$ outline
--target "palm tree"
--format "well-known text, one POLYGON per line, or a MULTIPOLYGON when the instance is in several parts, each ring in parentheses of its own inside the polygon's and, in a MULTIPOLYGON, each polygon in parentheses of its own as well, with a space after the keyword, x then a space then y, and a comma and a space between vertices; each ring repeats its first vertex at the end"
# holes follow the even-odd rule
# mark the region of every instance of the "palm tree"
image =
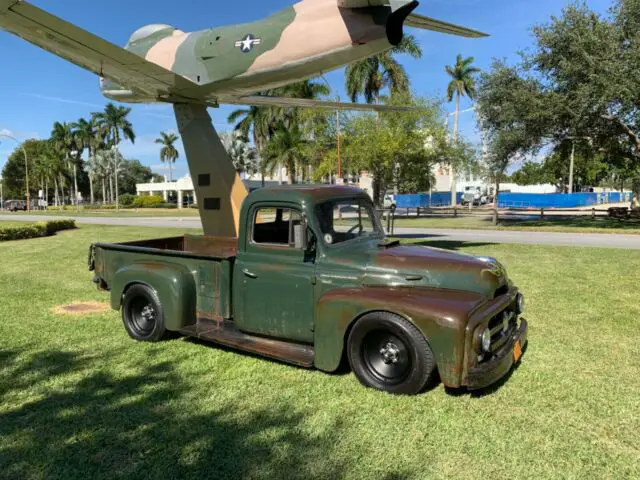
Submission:
POLYGON ((241 132, 235 131, 221 135, 221 139, 226 151, 231 159, 238 174, 246 172, 251 176, 259 171, 257 150, 250 146, 247 139, 243 137, 241 132))
POLYGON ((135 135, 132 125, 127 118, 132 108, 122 107, 118 107, 111 103, 108 103, 103 112, 97 112, 92 114, 96 120, 100 130, 111 148, 116 151, 112 158, 115 163, 112 170, 115 178, 115 190, 116 210, 119 210, 118 174, 119 170, 119 161, 121 157, 118 150, 118 146, 121 140, 126 139, 135 144, 135 135))
POLYGON ((92 206, 95 202, 93 183, 95 175, 95 154, 102 142, 102 139, 96 118, 92 117, 88 122, 84 117, 73 123, 75 142, 79 150, 81 156, 83 151, 88 149, 88 174, 90 186, 90 199, 92 206))
MULTIPOLYGON (((458 143, 460 102, 460 98, 466 96, 472 101, 475 97, 476 92, 474 75, 481 69, 471 66, 475 58, 471 57, 463 59, 462 55, 458 53, 455 66, 446 66, 445 69, 451 80, 447 89, 447 97, 449 102, 453 101, 454 95, 456 100, 455 111, 454 136, 454 142, 458 143)), ((452 206, 456 206, 456 181, 454 167, 452 164, 451 169, 451 176, 452 182, 451 186, 452 206)))
MULTIPOLYGON (((77 170, 76 159, 72 160, 72 156, 71 152, 77 149, 74 135, 71 124, 64 122, 63 123, 55 122, 53 128, 50 138, 53 148, 61 160, 63 160, 69 172, 70 172, 72 166, 73 173, 74 189, 74 195, 72 195, 70 191, 70 197, 75 195, 75 204, 77 205, 78 190, 77 185, 77 170)), ((62 181, 65 172, 60 170, 61 179, 62 181)))
POLYGON ((175 146, 175 142, 180 138, 176 134, 169 132, 161 132, 161 136, 155 140, 155 143, 162 145, 160 152, 160 158, 163 163, 167 163, 169 166, 169 182, 172 182, 172 165, 179 157, 179 153, 175 146))
POLYGON ((271 135, 270 126, 273 120, 272 112, 270 107, 258 106, 251 106, 246 109, 239 109, 232 112, 228 117, 228 122, 232 123, 236 123, 234 130, 240 132, 244 138, 248 138, 251 132, 254 144, 259 151, 263 151, 271 135))
POLYGON ((277 125, 277 130, 268 143, 264 153, 264 159, 267 163, 264 167, 272 170, 275 165, 280 163, 286 166, 288 172, 290 185, 296 183, 296 175, 297 167, 303 163, 306 158, 306 148, 308 143, 303 132, 297 124, 287 128, 281 120, 277 125))
POLYGON ((394 57, 401 54, 407 54, 414 58, 418 59, 422 57, 422 50, 414 36, 406 35, 398 45, 386 51, 348 65, 346 69, 346 90, 352 102, 356 102, 362 94, 368 104, 380 102, 380 93, 386 86, 392 93, 399 92, 405 92, 409 90, 409 79, 406 70, 394 57))

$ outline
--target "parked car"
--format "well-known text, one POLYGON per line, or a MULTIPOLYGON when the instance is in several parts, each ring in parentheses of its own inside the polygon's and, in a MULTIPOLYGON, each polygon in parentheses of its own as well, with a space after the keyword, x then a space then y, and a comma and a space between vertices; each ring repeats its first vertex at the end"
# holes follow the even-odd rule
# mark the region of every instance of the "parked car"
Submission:
POLYGON ((26 201, 20 200, 8 200, 4 202, 4 210, 11 211, 9 212, 22 211, 27 211, 27 205, 26 201))

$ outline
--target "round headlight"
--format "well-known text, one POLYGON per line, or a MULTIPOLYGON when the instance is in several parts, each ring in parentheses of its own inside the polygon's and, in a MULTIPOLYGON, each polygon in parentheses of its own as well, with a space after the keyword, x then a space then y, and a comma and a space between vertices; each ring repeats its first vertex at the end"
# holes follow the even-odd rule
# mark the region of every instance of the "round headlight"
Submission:
POLYGON ((484 352, 490 352, 491 342, 491 332, 489 328, 486 328, 483 333, 481 339, 481 347, 484 352))
POLYGON ((524 312, 525 308, 525 301, 523 293, 519 293, 517 299, 517 312, 518 314, 522 314, 524 312))

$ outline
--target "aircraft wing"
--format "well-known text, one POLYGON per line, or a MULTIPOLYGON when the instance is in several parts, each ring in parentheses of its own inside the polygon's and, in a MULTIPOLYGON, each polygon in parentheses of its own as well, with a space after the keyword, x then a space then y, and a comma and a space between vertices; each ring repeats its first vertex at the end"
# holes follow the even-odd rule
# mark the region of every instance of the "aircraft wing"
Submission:
MULTIPOLYGON (((410 27, 434 31, 442 33, 472 38, 477 38, 489 36, 487 34, 471 29, 417 14, 409 14, 403 24, 410 27)), ((388 6, 395 10, 412 3, 414 9, 420 2, 413 0, 337 0, 338 6, 342 8, 351 8, 355 9, 373 7, 388 6)))
POLYGON ((337 110, 376 111, 406 111, 417 110, 421 107, 411 106, 401 106, 378 104, 367 104, 349 103, 298 98, 282 97, 277 97, 262 95, 236 97, 230 96, 221 96, 217 97, 217 103, 222 104, 257 106, 285 107, 296 107, 337 110))
POLYGON ((429 30, 438 32, 448 34, 472 38, 488 37, 490 35, 471 29, 428 17, 416 14, 410 14, 404 24, 410 27, 429 30))
POLYGON ((183 99, 180 95, 180 91, 198 86, 189 80, 148 61, 141 57, 109 42, 21 0, 0 0, 0 28, 16 35, 27 41, 98 75, 109 79, 154 98, 164 98, 183 99))

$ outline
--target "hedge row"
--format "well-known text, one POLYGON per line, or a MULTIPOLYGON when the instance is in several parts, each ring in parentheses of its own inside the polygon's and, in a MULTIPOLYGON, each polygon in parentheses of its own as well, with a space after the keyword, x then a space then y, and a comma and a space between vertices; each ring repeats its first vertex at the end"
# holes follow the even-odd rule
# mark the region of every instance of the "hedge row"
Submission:
POLYGON ((72 229, 76 229, 75 220, 52 220, 54 221, 40 222, 32 224, 26 224, 22 226, 6 227, 0 227, 0 241, 5 241, 20 240, 50 236, 59 231, 72 229))

